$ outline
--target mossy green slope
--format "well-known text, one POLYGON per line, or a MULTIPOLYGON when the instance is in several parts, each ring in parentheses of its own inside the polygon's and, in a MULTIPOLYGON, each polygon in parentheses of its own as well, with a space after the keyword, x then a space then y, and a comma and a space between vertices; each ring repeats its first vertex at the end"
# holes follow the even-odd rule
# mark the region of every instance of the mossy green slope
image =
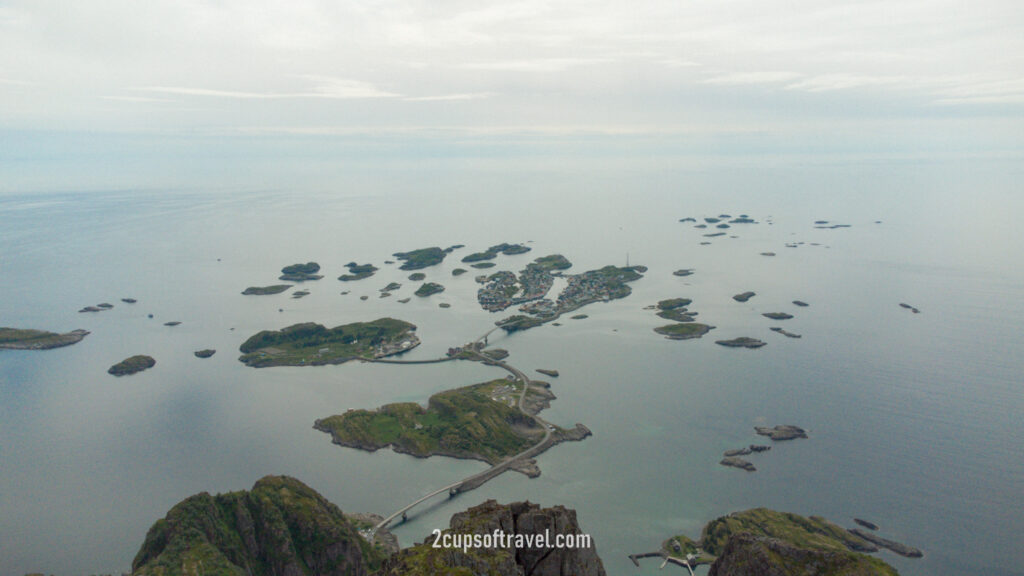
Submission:
POLYGON ((851 534, 841 527, 817 516, 805 517, 795 514, 776 511, 764 508, 757 508, 724 516, 711 521, 704 527, 701 544, 704 550, 715 555, 721 552, 727 540, 731 535, 744 532, 781 539, 799 547, 836 550, 873 550, 873 545, 851 534))
POLYGON ((385 554, 359 536, 355 527, 336 506, 297 479, 282 476, 268 476, 257 482, 252 490, 212 496, 205 492, 188 498, 177 505, 163 518, 153 525, 132 564, 133 576, 170 576, 199 574, 215 576, 275 576, 292 575, 357 576, 369 574, 380 565, 385 554))
POLYGON ((882 561, 855 551, 876 551, 877 547, 823 518, 815 516, 808 517, 761 508, 757 508, 724 516, 710 522, 704 528, 700 545, 704 552, 717 556, 718 569, 712 568, 712 573, 720 575, 768 574, 758 568, 773 568, 772 574, 786 575, 810 573, 824 575, 896 575, 896 570, 882 561))

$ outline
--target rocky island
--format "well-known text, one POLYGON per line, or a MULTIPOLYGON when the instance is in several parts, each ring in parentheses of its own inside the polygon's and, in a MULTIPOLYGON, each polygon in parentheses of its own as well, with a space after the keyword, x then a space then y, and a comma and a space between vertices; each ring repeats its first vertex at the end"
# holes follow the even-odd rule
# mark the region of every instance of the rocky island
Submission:
POLYGON ((630 555, 631 560, 639 567, 638 558, 657 557, 682 566, 710 565, 709 576, 736 576, 810 574, 825 576, 855 575, 896 576, 896 570, 884 562, 864 553, 877 552, 879 548, 870 542, 819 516, 806 517, 762 508, 757 508, 717 518, 704 526, 700 540, 695 542, 685 535, 677 535, 664 541, 660 550, 652 553, 630 555))
POLYGON ((293 286, 290 284, 283 284, 279 285, 275 285, 260 287, 248 287, 241 293, 244 295, 270 295, 282 293, 293 286))
POLYGON ((688 311, 686 308, 678 308, 676 309, 660 310, 655 314, 661 318, 677 322, 694 322, 696 318, 697 313, 688 311))
MULTIPOLYGON (((388 404, 376 410, 351 410, 343 414, 317 420, 314 425, 315 429, 331 434, 333 443, 372 452, 390 446, 394 451, 420 457, 436 455, 481 460, 493 465, 538 443, 545 435, 544 427, 533 418, 516 407, 523 383, 503 378, 483 383, 441 392, 430 397, 426 408, 417 403, 388 404)), ((523 405, 532 404, 539 410, 553 397, 546 389, 530 386, 523 405)), ((572 432, 555 427, 553 438, 572 432)))
POLYGON ((0 349, 27 350, 44 350, 72 345, 79 342, 91 332, 79 329, 63 334, 31 329, 19 329, 7 327, 0 327, 0 349))
POLYGON ((769 437, 772 441, 782 441, 808 437, 805 430, 795 425, 778 425, 772 428, 760 426, 755 427, 756 434, 769 437))
POLYGON ((740 337, 728 340, 719 340, 715 343, 727 347, 732 347, 737 348, 739 347, 752 349, 761 347, 766 345, 766 343, 758 339, 749 337, 740 337))
POLYGON ((732 298, 736 301, 741 303, 746 302, 751 298, 757 294, 751 291, 747 291, 739 294, 734 295, 732 298))
POLYGON ((445 291, 445 286, 431 282, 426 282, 419 287, 413 294, 420 297, 426 297, 445 291))
POLYGON ((659 310, 672 310, 686 307, 692 304, 692 300, 687 298, 672 298, 662 300, 657 303, 656 308, 659 310))
POLYGON ((498 254, 513 255, 522 254, 530 251, 532 249, 521 244, 513 244, 503 243, 489 247, 486 251, 474 253, 463 257, 461 261, 465 263, 472 263, 496 258, 498 254))
POLYGON ((794 315, 782 312, 769 312, 767 313, 763 313, 762 316, 775 320, 782 320, 793 319, 794 315))
POLYGON ((108 373, 118 377, 137 373, 148 369, 156 365, 155 359, 149 356, 143 355, 134 355, 112 366, 108 369, 108 373))
POLYGON ((378 268, 369 263, 365 264, 358 264, 355 262, 350 262, 344 266, 349 269, 349 273, 338 277, 338 281, 352 281, 364 279, 372 276, 378 269, 378 268))
POLYGON ((283 281, 300 282, 318 280, 324 276, 316 274, 320 269, 320 265, 315 262, 309 262, 304 264, 298 263, 286 266, 281 269, 282 275, 278 278, 283 281))
POLYGON ((778 333, 787 337, 797 339, 802 338, 802 335, 790 332, 786 330, 781 327, 770 327, 771 331, 778 333))
POLYGON ((369 322, 357 322, 328 329, 322 325, 314 323, 296 324, 277 331, 262 331, 246 340, 240 347, 242 354, 238 359, 250 367, 295 366, 338 364, 357 359, 371 360, 405 352, 421 343, 415 333, 416 325, 392 318, 382 318, 369 322))
POLYGON ((405 270, 416 270, 436 265, 442 262, 446 256, 456 248, 455 246, 444 249, 437 247, 432 247, 419 249, 406 252, 399 252, 392 254, 395 258, 402 262, 398 269, 405 270))
POLYGON ((654 328, 655 332, 662 335, 671 340, 683 340, 699 338, 708 333, 714 326, 693 322, 688 322, 684 323, 677 323, 661 326, 654 328))
POLYGON ((745 470, 749 472, 753 472, 756 471, 756 467, 750 462, 737 456, 725 456, 720 462, 721 465, 729 467, 733 467, 745 470))
POLYGON ((212 349, 204 349, 200 350, 194 351, 194 355, 198 358, 205 359, 211 357, 215 354, 216 350, 212 349))

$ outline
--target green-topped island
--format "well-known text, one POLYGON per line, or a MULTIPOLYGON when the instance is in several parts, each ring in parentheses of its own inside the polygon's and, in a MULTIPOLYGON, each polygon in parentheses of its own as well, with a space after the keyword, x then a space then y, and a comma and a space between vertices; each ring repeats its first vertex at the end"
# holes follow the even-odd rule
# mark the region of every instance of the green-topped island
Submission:
POLYGON ((250 367, 295 366, 338 364, 353 360, 371 360, 402 353, 419 345, 420 341, 415 333, 416 325, 392 318, 381 318, 370 322, 357 322, 331 328, 311 322, 297 324, 278 330, 261 331, 248 339, 240 346, 241 355, 238 359, 250 367))

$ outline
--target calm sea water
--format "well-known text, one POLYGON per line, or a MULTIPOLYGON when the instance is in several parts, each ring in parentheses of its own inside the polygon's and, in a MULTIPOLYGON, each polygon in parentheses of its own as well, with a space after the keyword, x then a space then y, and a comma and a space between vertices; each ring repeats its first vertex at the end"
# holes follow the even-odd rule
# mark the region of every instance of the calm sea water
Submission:
POLYGON ((489 329, 496 317, 476 306, 473 273, 451 278, 459 255, 501 242, 531 242, 531 254, 498 258, 499 269, 518 270, 536 256, 562 252, 579 271, 627 261, 650 267, 629 298, 583 309, 591 317, 492 339, 521 369, 558 368, 554 403, 545 418, 567 425, 583 421, 595 434, 585 442, 560 445, 538 458, 543 474, 533 481, 512 472, 454 500, 427 507, 395 530, 405 545, 421 539, 455 512, 490 498, 574 507, 611 574, 657 573, 653 560, 638 571, 625 556, 654 549, 672 533, 698 537, 701 525, 720 514, 757 506, 823 516, 849 527, 855 515, 879 523, 884 535, 924 549, 923 560, 880 554, 905 574, 1024 574, 1020 505, 1024 483, 1024 366, 1018 336, 1024 313, 1019 169, 990 165, 595 172, 591 174, 471 172, 366 178, 305 190, 34 193, 0 196, 0 325, 61 330, 86 328, 93 333, 76 346, 44 352, 0 351, 0 574, 126 572, 150 524, 191 493, 247 489, 264 474, 289 474, 305 481, 347 511, 389 512, 428 491, 485 467, 482 463, 341 449, 311 427, 315 418, 396 401, 424 401, 432 393, 502 375, 473 363, 410 367, 360 365, 252 370, 236 361, 238 344, 255 331, 311 320, 330 325, 391 315, 417 323, 423 343, 410 357, 430 358, 489 329), (448 288, 443 294, 400 304, 417 286, 391 265, 366 281, 344 284, 335 280, 349 260, 379 265, 394 252, 458 242, 468 247, 425 273, 448 288), (701 341, 672 342, 651 332, 663 322, 642 307, 676 295, 693 299, 700 320, 718 327, 701 341), (812 436, 752 457, 759 470, 751 474, 717 465, 722 451, 758 441, 753 425, 801 424, 812 436), (318 261, 327 277, 307 285, 310 297, 242 297, 245 286, 272 284, 283 264, 318 261), (732 227, 730 237, 707 239, 679 218, 747 213, 761 224, 732 227), (120 380, 105 374, 109 365, 138 352, 157 358, 155 369, 120 380), (791 311, 797 316, 781 325, 804 336, 797 341, 769 332, 768 311, 791 311), (760 350, 725 350, 712 340, 747 335, 769 342, 760 350), (391 299, 379 299, 376 291, 392 280, 404 285, 391 299), (114 302, 111 312, 78 314, 79 307, 114 302), (813 228, 818 219, 852 226, 834 231, 813 228), (743 305, 730 296, 748 289, 758 295, 743 305), (218 349, 208 361, 192 357, 201 347, 218 349), (678 267, 697 270, 687 279, 671 275, 678 267), (916 315, 897 306, 901 301, 921 308, 916 315))

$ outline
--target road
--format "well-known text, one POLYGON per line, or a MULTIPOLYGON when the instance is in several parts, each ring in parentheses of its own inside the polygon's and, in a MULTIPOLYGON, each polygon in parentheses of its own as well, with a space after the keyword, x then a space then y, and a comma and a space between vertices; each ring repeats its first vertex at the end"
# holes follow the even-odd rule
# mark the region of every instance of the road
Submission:
POLYGON ((512 366, 502 361, 496 361, 478 352, 479 343, 497 329, 497 326, 475 340, 471 348, 470 353, 488 364, 499 367, 509 372, 524 385, 518 403, 518 409, 524 414, 532 418, 541 425, 544 432, 543 439, 529 448, 485 470, 438 489, 424 496, 402 508, 385 518, 373 528, 374 532, 386 526, 396 518, 404 514, 414 507, 431 498, 446 491, 452 491, 459 492, 462 486, 469 485, 474 488, 505 471, 513 464, 521 460, 534 456, 547 448, 551 439, 552 425, 538 416, 527 413, 523 407, 524 401, 530 387, 530 380, 524 373, 512 366))

